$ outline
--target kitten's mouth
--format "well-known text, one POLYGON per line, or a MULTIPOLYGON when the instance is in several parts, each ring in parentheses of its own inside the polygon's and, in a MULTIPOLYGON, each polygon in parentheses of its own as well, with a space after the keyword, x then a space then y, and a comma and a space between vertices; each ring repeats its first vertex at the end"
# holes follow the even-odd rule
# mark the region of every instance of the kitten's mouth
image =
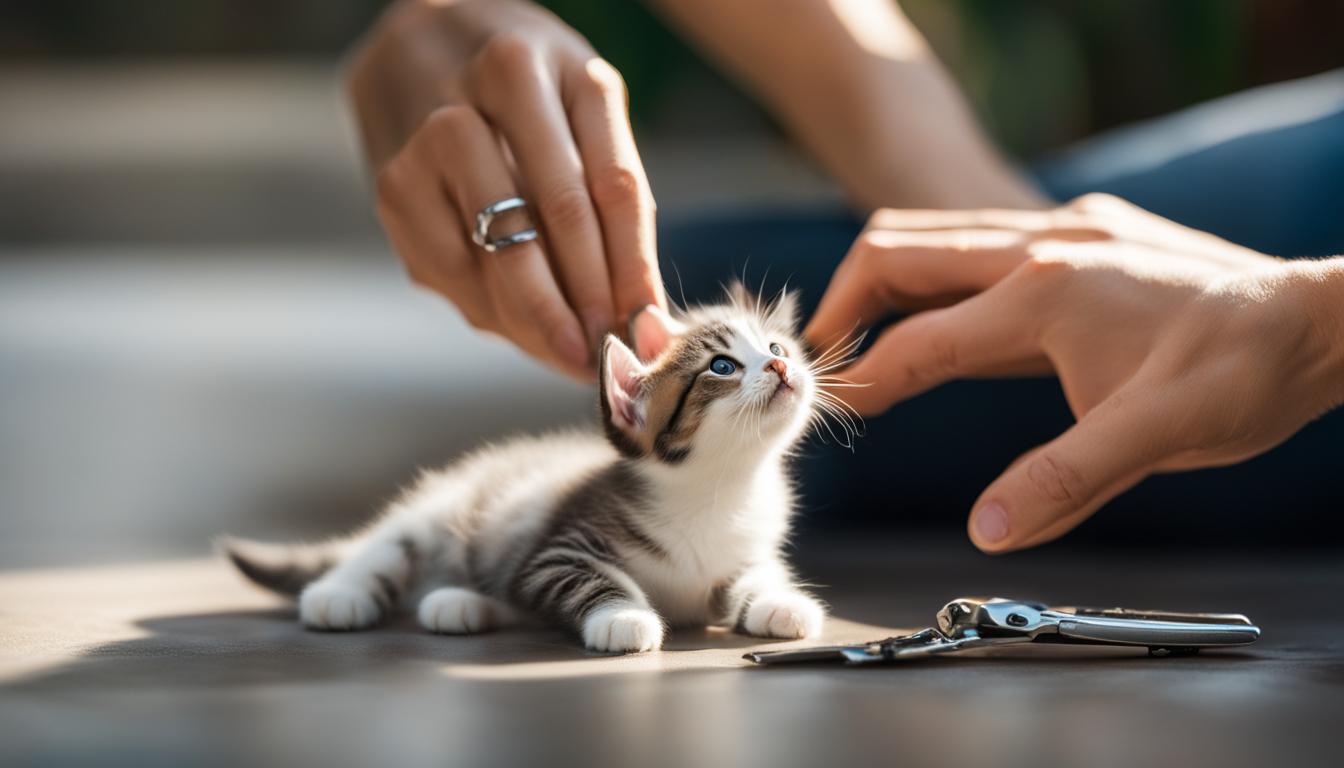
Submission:
POLYGON ((793 393, 794 389, 789 383, 781 379, 779 383, 769 398, 768 405, 773 405, 776 401, 787 397, 793 393))

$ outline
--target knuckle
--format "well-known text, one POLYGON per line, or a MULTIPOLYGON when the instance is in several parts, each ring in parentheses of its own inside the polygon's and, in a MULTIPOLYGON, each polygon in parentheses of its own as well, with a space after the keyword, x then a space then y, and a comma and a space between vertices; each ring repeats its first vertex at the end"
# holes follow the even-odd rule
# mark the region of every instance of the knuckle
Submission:
POLYGON ((1020 271, 1025 278, 1034 282, 1052 282, 1065 279, 1077 269, 1072 260, 1056 249, 1038 248, 1034 247, 1030 251, 1027 260, 1020 266, 1020 271))
POLYGON ((873 230, 868 230, 861 233, 853 244, 846 260, 860 273, 865 272, 876 266, 888 250, 880 242, 881 237, 873 230))
POLYGON ((542 217, 550 228, 561 230, 579 225, 588 219, 591 214, 591 203, 587 190, 580 185, 565 185, 538 200, 538 208, 542 217))
POLYGON ((457 305, 463 317, 469 326, 478 331, 494 331, 495 329, 487 320, 485 315, 480 311, 474 308, 459 303, 457 305))
POLYGON ((594 58, 587 63, 584 68, 585 78, 599 93, 606 96, 617 97, 622 100, 626 99, 627 87, 624 79, 616 68, 604 59, 594 58))
POLYGON ((1130 208, 1131 206, 1127 201, 1112 194, 1100 192, 1091 192, 1078 197, 1068 203, 1067 208, 1074 211, 1087 214, 1097 214, 1116 211, 1130 208))
POLYGON ((375 179, 375 192, 379 215, 384 217, 395 214, 403 198, 406 184, 403 172, 399 163, 392 161, 385 164, 377 173, 375 179))
POLYGON ((1048 451, 1042 451, 1028 460, 1025 475, 1029 488, 1035 493, 1042 497, 1058 503, 1075 504, 1084 500, 1085 489, 1083 477, 1071 464, 1048 451))
POLYGON ((475 127, 474 122, 479 119, 472 108, 464 105, 445 105, 437 108, 426 117, 422 128, 427 134, 433 146, 438 150, 442 150, 461 146, 469 142, 475 127))
POLYGON ((882 230, 876 229, 867 229, 859 235, 855 243, 855 247, 858 252, 869 258, 889 250, 890 236, 882 230))
POLYGON ((595 174, 591 183, 591 192, 593 201, 603 207, 635 206, 643 196, 643 177, 638 171, 631 167, 623 165, 614 165, 595 174))
POLYGON ((506 82, 516 82, 535 73, 538 54, 532 42, 525 36, 510 32, 495 35, 482 46, 477 56, 477 73, 482 77, 497 77, 506 82))

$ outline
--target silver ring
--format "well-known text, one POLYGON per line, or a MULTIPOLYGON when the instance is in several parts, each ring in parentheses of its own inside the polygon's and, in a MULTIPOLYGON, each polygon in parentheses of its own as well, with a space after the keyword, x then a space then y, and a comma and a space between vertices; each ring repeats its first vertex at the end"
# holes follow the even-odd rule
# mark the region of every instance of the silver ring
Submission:
POLYGON ((511 197, 486 205, 476 216, 476 225, 472 237, 473 242, 489 253, 514 245, 531 241, 537 238, 536 228, 531 228, 497 238, 491 239, 490 229, 496 216, 505 212, 526 207, 525 201, 520 197, 511 197))

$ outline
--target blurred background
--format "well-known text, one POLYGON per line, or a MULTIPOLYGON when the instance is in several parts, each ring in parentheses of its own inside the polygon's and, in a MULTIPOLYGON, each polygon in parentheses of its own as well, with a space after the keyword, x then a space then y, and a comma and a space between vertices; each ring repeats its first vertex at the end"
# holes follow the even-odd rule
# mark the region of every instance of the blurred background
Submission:
MULTIPOLYGON (((413 467, 438 464, 489 437, 587 419, 593 395, 540 369, 504 345, 470 334, 447 304, 412 290, 378 231, 339 81, 341 56, 385 6, 375 0, 8 0, 0 10, 0 567, 204 553, 209 537, 223 530, 257 536, 315 535, 354 523, 411 477, 413 467)), ((1112 0, 1077 3, 1056 0, 906 0, 903 5, 962 84, 995 140, 1023 162, 1097 132, 1250 87, 1344 67, 1344 4, 1334 0, 1112 0)), ((838 200, 838 193, 744 96, 712 72, 638 4, 624 0, 546 1, 624 73, 630 86, 633 116, 662 216, 675 216, 719 202, 795 203, 838 200)))

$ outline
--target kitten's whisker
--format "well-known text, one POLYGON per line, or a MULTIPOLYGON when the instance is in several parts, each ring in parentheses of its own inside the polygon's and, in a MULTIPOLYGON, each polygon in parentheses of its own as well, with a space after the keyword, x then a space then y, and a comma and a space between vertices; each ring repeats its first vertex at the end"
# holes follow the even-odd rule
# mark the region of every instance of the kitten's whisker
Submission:
POLYGON ((858 336, 842 344, 835 345, 824 352, 818 359, 815 365, 821 368, 831 367, 840 364, 844 364, 864 341, 867 333, 858 336))
POLYGON ((852 380, 838 375, 822 375, 816 377, 818 379, 832 382, 857 383, 852 380))
POLYGON ((875 385, 873 383, 862 383, 864 384, 849 382, 822 382, 821 385, 824 389, 843 388, 867 388, 875 385))
POLYGON ((843 411, 856 417, 861 419, 860 413, 855 409, 842 399, 832 393, 826 392, 819 392, 819 401, 834 405, 843 411))
POLYGON ((866 423, 858 412, 842 400, 829 393, 823 393, 818 400, 818 404, 833 414, 835 418, 843 420, 855 435, 863 435, 866 429, 866 423))
POLYGON ((817 364, 824 364, 832 361, 837 358, 842 358, 852 353, 863 341, 868 335, 866 331, 854 336, 852 328, 829 346, 822 350, 817 359, 817 364))
POLYGON ((677 278, 681 302, 679 309, 683 311, 689 306, 685 293, 683 280, 676 262, 673 262, 672 265, 677 278))
POLYGON ((836 350, 813 363, 812 370, 816 373, 821 374, 847 366, 854 361, 853 355, 854 348, 836 350))
POLYGON ((813 370, 816 374, 823 375, 828 374, 833 371, 845 368, 854 362, 855 358, 843 358, 822 366, 817 367, 813 370))
POLYGON ((862 431, 844 411, 833 402, 820 398, 817 402, 818 410, 816 414, 821 418, 821 422, 827 426, 827 430, 834 436, 834 432, 830 427, 832 419, 846 435, 846 446, 852 448, 852 437, 862 434, 862 431), (828 415, 830 419, 825 418, 828 415))
POLYGON ((818 423, 822 426, 824 426, 826 430, 835 441, 840 444, 847 444, 838 437, 835 433, 834 429, 833 429, 829 420, 821 418, 818 423))

